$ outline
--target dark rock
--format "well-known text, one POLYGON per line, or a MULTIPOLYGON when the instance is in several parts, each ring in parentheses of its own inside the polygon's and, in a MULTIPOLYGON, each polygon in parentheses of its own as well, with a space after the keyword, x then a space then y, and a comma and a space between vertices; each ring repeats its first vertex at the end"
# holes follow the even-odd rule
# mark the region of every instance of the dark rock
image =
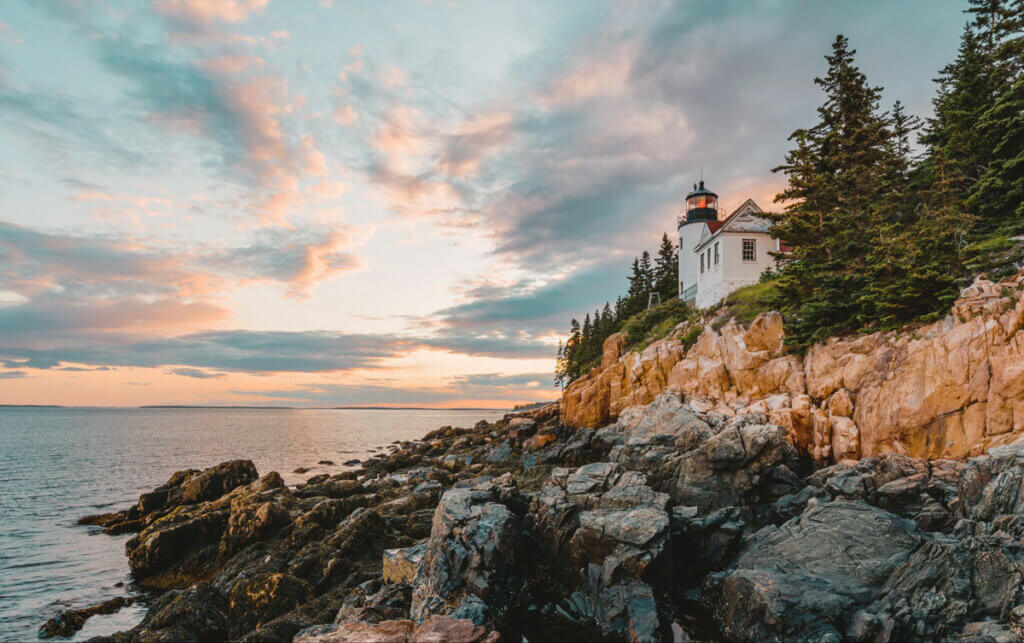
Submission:
POLYGON ((481 479, 471 486, 449 490, 442 497, 434 514, 432 530, 424 558, 413 584, 411 615, 414 621, 420 622, 432 615, 445 615, 461 608, 488 622, 498 621, 504 612, 514 605, 522 590, 516 569, 520 519, 513 509, 522 504, 512 476, 507 474, 495 480, 481 479))
POLYGON ((313 594, 313 587, 307 582, 285 573, 264 573, 238 582, 232 589, 229 596, 228 611, 230 637, 237 637, 289 611, 310 599, 313 594))
POLYGON ((346 460, 343 464, 345 466, 357 466, 361 464, 361 460, 357 459, 348 459, 350 460, 346 460))
POLYGON ((39 637, 45 639, 57 636, 64 637, 69 637, 82 628, 86 621, 92 616, 99 614, 112 614, 124 607, 132 605, 135 600, 131 598, 118 597, 87 608, 75 610, 67 610, 46 622, 39 630, 39 637))
POLYGON ((334 466, 334 462, 330 460, 320 460, 319 462, 318 460, 318 464, 328 466, 334 466))
POLYGON ((256 480, 258 476, 256 469, 252 462, 248 460, 236 460, 217 465, 192 476, 184 484, 181 489, 180 504, 193 504, 205 501, 214 500, 237 487, 248 484, 256 480))
POLYGON ((727 571, 710 575, 707 583, 709 595, 715 597, 716 612, 723 631, 730 639, 749 641, 821 640, 825 637, 838 641, 853 624, 851 618, 859 608, 868 606, 879 594, 883 584, 894 570, 907 561, 922 539, 914 524, 863 502, 834 501, 814 507, 780 527, 768 526, 756 533, 727 571))

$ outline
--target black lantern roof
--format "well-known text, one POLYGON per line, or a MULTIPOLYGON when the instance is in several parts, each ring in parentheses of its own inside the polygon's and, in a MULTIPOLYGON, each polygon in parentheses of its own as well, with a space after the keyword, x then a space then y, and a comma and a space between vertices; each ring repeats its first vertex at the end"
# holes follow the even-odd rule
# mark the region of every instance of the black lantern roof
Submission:
POLYGON ((686 199, 697 196, 711 196, 717 198, 717 194, 711 191, 706 188, 703 180, 700 180, 699 185, 695 185, 693 191, 686 195, 686 199))

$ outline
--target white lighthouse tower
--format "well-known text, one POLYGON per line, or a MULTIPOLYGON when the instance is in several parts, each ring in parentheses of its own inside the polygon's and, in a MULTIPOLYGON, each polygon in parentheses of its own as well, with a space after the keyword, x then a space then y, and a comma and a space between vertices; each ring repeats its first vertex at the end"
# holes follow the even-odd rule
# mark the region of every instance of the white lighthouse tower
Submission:
POLYGON ((706 188, 702 179, 685 198, 684 210, 678 214, 677 219, 680 245, 678 254, 679 260, 680 298, 693 306, 697 297, 697 283, 703 267, 699 265, 702 258, 694 250, 701 241, 704 233, 713 234, 721 224, 718 220, 718 195, 706 188))

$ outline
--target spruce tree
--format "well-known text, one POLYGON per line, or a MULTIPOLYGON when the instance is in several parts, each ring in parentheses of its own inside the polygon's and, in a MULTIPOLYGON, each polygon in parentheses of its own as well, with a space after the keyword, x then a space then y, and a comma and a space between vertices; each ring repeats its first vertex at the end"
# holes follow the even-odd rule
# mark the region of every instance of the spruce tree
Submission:
POLYGON ((989 0, 979 15, 989 34, 990 58, 991 100, 976 123, 975 132, 990 148, 989 158, 978 181, 969 187, 967 205, 978 217, 979 233, 994 231, 1004 234, 1015 234, 1024 231, 1024 14, 1024 0, 1008 2, 989 0))
POLYGON ((646 281, 646 276, 642 270, 640 262, 638 258, 634 258, 631 268, 631 274, 628 278, 629 285, 627 295, 624 302, 623 309, 623 313, 618 316, 622 319, 627 318, 641 311, 646 303, 646 294, 647 290, 646 281))
POLYGON ((642 308, 646 307, 648 300, 648 295, 653 291, 654 277, 654 271, 651 262, 651 257, 649 252, 645 250, 642 253, 640 260, 639 267, 642 278, 642 291, 641 289, 642 308))
POLYGON ((665 232, 662 238, 655 261, 654 276, 654 291, 658 292, 663 302, 667 301, 678 294, 678 256, 676 247, 665 232))
POLYGON ((849 48, 847 39, 840 34, 833 43, 826 76, 813 80, 825 93, 825 102, 818 108, 819 122, 810 128, 797 130, 790 136, 796 147, 787 154, 786 163, 774 170, 786 173, 789 185, 775 199, 789 203, 782 214, 768 214, 773 223, 772 235, 795 246, 793 257, 780 273, 778 292, 791 322, 787 340, 800 345, 852 329, 862 314, 858 304, 866 282, 866 259, 875 235, 871 229, 868 210, 875 205, 882 190, 881 175, 891 168, 891 134, 877 108, 882 88, 869 86, 865 76, 854 64, 854 51, 849 48))

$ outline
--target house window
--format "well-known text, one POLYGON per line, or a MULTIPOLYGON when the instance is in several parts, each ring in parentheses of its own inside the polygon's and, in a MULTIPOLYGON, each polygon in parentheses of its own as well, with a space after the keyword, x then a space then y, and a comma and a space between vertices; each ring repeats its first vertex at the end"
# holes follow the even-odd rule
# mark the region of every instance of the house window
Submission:
POLYGON ((746 262, 752 262, 756 260, 756 239, 742 239, 742 260, 746 262))
POLYGON ((700 256, 700 272, 704 274, 705 264, 705 257, 703 251, 700 256))
POLYGON ((719 242, 715 242, 717 243, 714 246, 714 263, 716 266, 719 265, 720 258, 719 249, 719 242))

